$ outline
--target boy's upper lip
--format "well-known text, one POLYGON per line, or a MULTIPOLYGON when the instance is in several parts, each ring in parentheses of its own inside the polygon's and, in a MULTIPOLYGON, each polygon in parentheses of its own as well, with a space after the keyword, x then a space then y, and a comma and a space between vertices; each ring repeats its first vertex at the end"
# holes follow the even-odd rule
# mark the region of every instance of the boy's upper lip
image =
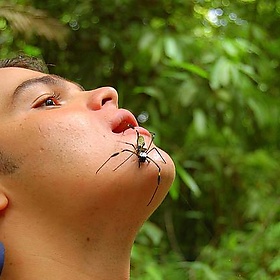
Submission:
POLYGON ((111 121, 111 128, 112 132, 117 133, 121 133, 130 128, 133 128, 138 126, 137 120, 131 112, 125 109, 118 109, 116 113, 111 121))

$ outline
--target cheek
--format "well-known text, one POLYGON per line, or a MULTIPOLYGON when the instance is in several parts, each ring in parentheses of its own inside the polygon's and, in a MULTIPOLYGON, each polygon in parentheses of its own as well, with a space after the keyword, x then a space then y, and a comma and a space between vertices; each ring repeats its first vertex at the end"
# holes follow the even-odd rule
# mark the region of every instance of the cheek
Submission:
POLYGON ((101 128, 97 127, 93 133, 92 124, 88 121, 75 118, 67 115, 64 120, 54 122, 46 121, 40 123, 33 120, 20 126, 22 131, 17 134, 22 136, 17 139, 17 146, 21 147, 20 152, 20 156, 22 159, 22 172, 36 177, 43 176, 56 177, 57 173, 62 178, 69 178, 69 176, 81 176, 90 169, 98 168, 100 154, 102 154, 104 139, 101 128))
POLYGON ((6 175, 15 173, 18 169, 20 164, 17 159, 12 158, 11 156, 6 154, 2 151, 0 149, 0 174, 2 175, 6 175))
POLYGON ((37 153, 36 157, 50 168, 53 167, 57 170, 63 171, 66 167, 74 169, 78 173, 78 167, 95 163, 96 156, 94 155, 98 154, 99 147, 93 143, 100 141, 98 135, 90 134, 87 125, 85 124, 79 126, 68 124, 61 124, 57 123, 50 128, 41 125, 37 128, 40 132, 37 138, 37 153))

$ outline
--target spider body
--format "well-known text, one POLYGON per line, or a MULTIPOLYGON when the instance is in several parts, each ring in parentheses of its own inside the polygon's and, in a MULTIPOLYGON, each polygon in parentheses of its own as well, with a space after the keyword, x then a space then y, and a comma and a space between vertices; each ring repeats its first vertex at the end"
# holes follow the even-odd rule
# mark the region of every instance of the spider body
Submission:
POLYGON ((149 206, 153 199, 158 189, 160 182, 161 178, 160 171, 161 173, 161 168, 158 163, 149 156, 149 152, 153 151, 157 152, 161 159, 162 159, 163 163, 166 163, 165 159, 162 156, 156 147, 150 148, 153 142, 154 136, 155 136, 152 132, 151 135, 151 139, 149 144, 148 147, 145 147, 145 140, 143 136, 139 134, 139 133, 136 129, 136 134, 137 138, 136 141, 136 145, 128 142, 124 142, 124 143, 133 147, 133 150, 128 149, 124 149, 111 155, 97 170, 96 175, 100 170, 111 158, 115 157, 124 152, 128 152, 131 153, 124 161, 115 168, 112 170, 114 171, 116 170, 126 162, 134 155, 137 156, 138 160, 138 167, 140 168, 142 164, 146 162, 148 163, 153 162, 155 166, 156 166, 158 170, 157 185, 151 198, 147 205, 148 206, 149 206))
POLYGON ((144 163, 147 159, 148 154, 145 152, 140 152, 139 155, 138 160, 139 158, 139 162, 144 163))

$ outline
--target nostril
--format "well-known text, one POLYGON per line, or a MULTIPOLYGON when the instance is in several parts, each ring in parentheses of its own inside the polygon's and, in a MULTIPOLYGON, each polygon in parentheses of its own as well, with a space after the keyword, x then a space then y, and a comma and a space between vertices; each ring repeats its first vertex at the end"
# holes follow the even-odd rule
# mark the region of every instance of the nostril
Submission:
POLYGON ((104 103, 106 103, 112 100, 113 99, 109 97, 107 98, 102 99, 102 106, 106 104, 104 103))
POLYGON ((118 95, 115 89, 110 87, 101 87, 103 88, 98 88, 89 92, 92 93, 89 95, 87 104, 90 109, 93 110, 99 110, 108 106, 111 106, 118 107, 118 95))

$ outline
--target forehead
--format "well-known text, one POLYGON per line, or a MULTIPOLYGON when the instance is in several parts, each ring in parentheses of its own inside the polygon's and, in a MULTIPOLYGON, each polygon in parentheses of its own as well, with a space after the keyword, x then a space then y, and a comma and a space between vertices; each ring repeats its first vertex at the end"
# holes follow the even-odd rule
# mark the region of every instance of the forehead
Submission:
POLYGON ((42 77, 48 75, 46 74, 35 71, 22 68, 14 67, 8 67, 6 68, 0 68, 0 100, 2 104, 5 104, 5 100, 11 95, 20 84, 30 79, 42 77))
POLYGON ((31 85, 32 82, 39 82, 43 84, 47 84, 49 85, 54 83, 69 87, 75 86, 75 88, 79 88, 80 90, 84 90, 81 86, 75 83, 68 81, 65 79, 55 75, 51 75, 31 70, 22 68, 14 67, 8 67, 6 68, 0 68, 0 103, 2 108, 6 106, 8 101, 13 97, 15 92, 24 85, 31 85))
POLYGON ((46 76, 47 74, 27 69, 15 67, 8 67, 6 68, 0 68, 0 93, 2 96, 3 92, 3 91, 7 93, 11 91, 12 92, 16 89, 18 85, 19 85, 23 82, 33 78, 37 78, 39 77, 46 76))

